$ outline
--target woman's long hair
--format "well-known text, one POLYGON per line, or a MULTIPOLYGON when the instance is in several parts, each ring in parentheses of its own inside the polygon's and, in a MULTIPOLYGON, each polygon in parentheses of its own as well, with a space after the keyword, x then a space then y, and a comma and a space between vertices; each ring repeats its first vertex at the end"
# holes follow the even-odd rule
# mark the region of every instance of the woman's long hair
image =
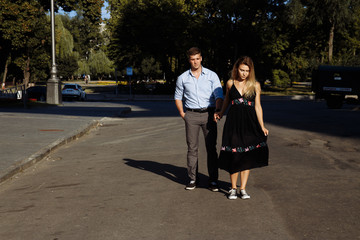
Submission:
POLYGON ((247 56, 241 56, 235 63, 232 70, 231 77, 234 81, 235 80, 240 78, 239 67, 242 64, 247 65, 249 68, 249 75, 246 80, 244 92, 244 97, 246 98, 250 98, 254 96, 255 96, 256 92, 255 91, 256 83, 254 66, 253 62, 251 58, 247 56))

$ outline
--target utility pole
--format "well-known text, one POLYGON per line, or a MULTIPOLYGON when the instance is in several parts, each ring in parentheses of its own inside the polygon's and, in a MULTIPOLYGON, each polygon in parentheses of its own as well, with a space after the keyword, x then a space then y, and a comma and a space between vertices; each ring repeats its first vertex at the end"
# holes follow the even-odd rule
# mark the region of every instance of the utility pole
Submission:
POLYGON ((52 104, 61 104, 62 102, 61 87, 61 82, 59 78, 57 77, 57 73, 55 57, 55 21, 54 4, 54 0, 51 0, 51 22, 52 42, 52 65, 50 73, 50 79, 48 79, 47 84, 47 103, 52 104))

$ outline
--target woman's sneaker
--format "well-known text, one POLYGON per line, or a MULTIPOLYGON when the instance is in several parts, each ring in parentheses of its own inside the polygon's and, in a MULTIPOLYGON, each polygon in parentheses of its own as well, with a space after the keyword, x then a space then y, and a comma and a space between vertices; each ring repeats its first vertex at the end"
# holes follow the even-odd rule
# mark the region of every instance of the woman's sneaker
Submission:
POLYGON ((237 189, 230 189, 229 192, 228 199, 233 200, 237 199, 237 189))
POLYGON ((250 199, 250 195, 248 195, 246 191, 243 189, 241 190, 240 191, 240 197, 243 199, 250 199))

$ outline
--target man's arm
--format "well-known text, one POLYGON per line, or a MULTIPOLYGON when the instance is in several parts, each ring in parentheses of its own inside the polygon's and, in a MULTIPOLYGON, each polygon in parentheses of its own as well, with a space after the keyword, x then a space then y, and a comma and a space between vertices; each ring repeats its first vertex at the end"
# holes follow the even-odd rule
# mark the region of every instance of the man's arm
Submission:
POLYGON ((216 101, 216 112, 220 112, 222 108, 223 100, 222 98, 217 98, 216 101))
POLYGON ((180 115, 184 120, 185 114, 182 99, 183 97, 184 89, 181 76, 180 78, 179 76, 176 83, 175 96, 174 95, 175 100, 175 104, 179 112, 180 115))
POLYGON ((184 119, 185 115, 185 112, 184 112, 182 100, 177 100, 176 98, 175 103, 175 104, 179 112, 180 116, 184 119))
POLYGON ((215 105, 216 103, 216 108, 217 112, 221 111, 223 102, 224 95, 223 97, 223 91, 219 77, 215 73, 214 83, 213 81, 214 96, 216 100, 215 105))

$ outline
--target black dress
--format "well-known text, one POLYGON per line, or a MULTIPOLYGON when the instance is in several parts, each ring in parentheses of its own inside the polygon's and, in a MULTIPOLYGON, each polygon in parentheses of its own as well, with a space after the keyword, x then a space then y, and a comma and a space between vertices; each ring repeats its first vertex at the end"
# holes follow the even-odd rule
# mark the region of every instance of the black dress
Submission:
POLYGON ((222 144, 219 159, 219 168, 223 169, 229 172, 230 174, 245 170, 266 166, 268 165, 269 150, 266 142, 267 138, 264 134, 258 121, 255 109, 255 96, 250 99, 244 99, 234 85, 230 88, 229 95, 230 103, 231 105, 227 115, 223 131, 222 144))

